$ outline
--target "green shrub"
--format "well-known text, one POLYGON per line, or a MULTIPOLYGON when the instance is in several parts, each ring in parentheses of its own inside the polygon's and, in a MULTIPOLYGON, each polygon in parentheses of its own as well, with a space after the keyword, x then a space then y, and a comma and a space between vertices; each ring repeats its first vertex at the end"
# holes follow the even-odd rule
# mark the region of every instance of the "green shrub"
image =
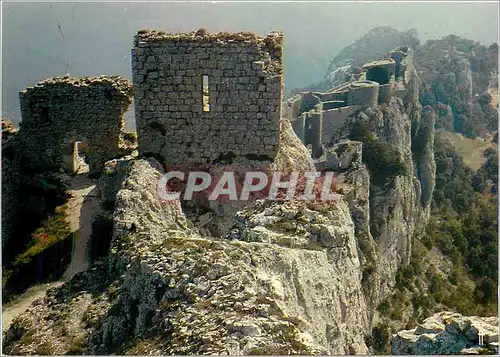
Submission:
POLYGON ((367 124, 363 122, 357 122, 351 132, 350 136, 352 140, 361 141, 363 144, 363 150, 362 154, 364 163, 366 164, 370 172, 373 183, 378 186, 382 186, 394 180, 396 176, 407 175, 409 170, 396 147, 389 143, 376 138, 374 134, 369 130, 367 124))
POLYGON ((379 305, 378 307, 378 311, 383 315, 386 315, 389 311, 391 307, 391 305, 389 299, 385 298, 379 305))
POLYGON ((26 250, 15 258, 12 264, 14 267, 18 265, 28 263, 31 261, 32 257, 37 255, 42 251, 55 244, 56 243, 69 237, 71 233, 69 226, 66 220, 66 206, 59 206, 55 208, 54 212, 45 222, 42 227, 36 229, 32 236, 32 240, 29 242, 26 250))
POLYGON ((371 340, 374 353, 379 354, 388 354, 390 349, 390 344, 391 332, 387 324, 382 324, 375 326, 372 330, 372 338, 371 340))

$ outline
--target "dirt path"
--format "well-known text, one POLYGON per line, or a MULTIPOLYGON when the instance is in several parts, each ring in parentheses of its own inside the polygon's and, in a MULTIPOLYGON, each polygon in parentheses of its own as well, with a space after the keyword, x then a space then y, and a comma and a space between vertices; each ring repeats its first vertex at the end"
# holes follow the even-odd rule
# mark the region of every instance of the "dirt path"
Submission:
POLYGON ((69 280, 77 273, 86 270, 88 266, 87 251, 88 244, 91 238, 93 217, 99 206, 96 187, 88 177, 87 175, 78 175, 71 180, 70 187, 68 193, 72 196, 68 199, 67 206, 67 219, 71 229, 76 235, 71 262, 63 275, 62 281, 59 281, 48 284, 41 284, 33 286, 16 299, 2 307, 2 330, 5 331, 10 325, 13 319, 28 309, 33 302, 38 299, 43 298, 47 290, 60 285, 69 280))
POLYGON ((34 301, 44 297, 47 290, 51 288, 56 287, 62 284, 62 281, 59 281, 48 284, 41 284, 33 286, 26 290, 22 295, 3 307, 2 316, 2 330, 5 331, 10 325, 13 319, 27 310, 34 301))
POLYGON ((88 267, 87 252, 87 248, 91 237, 92 229, 92 223, 93 217, 99 205, 97 199, 97 191, 94 184, 85 175, 80 175, 75 177, 71 183, 71 187, 69 191, 71 197, 68 201, 67 216, 72 232, 76 232, 76 238, 74 243, 72 260, 63 276, 65 281, 69 280, 76 274, 84 270, 88 267))

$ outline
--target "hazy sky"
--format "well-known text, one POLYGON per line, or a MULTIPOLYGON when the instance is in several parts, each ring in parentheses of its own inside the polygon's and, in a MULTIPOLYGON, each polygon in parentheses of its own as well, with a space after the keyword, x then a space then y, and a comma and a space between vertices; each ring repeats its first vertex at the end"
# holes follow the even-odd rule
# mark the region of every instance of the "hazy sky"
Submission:
POLYGON ((280 30, 285 32, 284 64, 285 68, 284 81, 288 89, 307 85, 322 79, 330 61, 340 50, 376 26, 390 26, 402 31, 417 27, 421 41, 454 34, 489 44, 498 41, 498 3, 274 3, 154 3, 138 1, 134 3, 3 3, 2 54, 2 114, 19 122, 18 92, 46 77, 65 74, 66 67, 72 76, 90 76, 104 74, 125 76, 131 79, 130 54, 134 34, 141 28, 152 28, 170 31, 190 31, 203 27, 210 31, 252 31, 262 35, 272 30, 280 30))

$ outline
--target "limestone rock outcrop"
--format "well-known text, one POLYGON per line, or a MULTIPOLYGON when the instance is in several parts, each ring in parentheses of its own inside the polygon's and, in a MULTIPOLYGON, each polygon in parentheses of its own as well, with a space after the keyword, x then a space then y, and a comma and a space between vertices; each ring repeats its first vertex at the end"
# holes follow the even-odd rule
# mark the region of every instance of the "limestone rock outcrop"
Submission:
POLYGON ((391 342, 391 353, 398 355, 404 354, 417 355, 452 354, 498 354, 498 317, 491 317, 463 316, 457 313, 449 312, 440 312, 426 319, 422 324, 411 330, 400 331, 393 335, 391 342))
POLYGON ((361 286, 361 276, 353 225, 347 205, 342 200, 327 210, 290 206, 254 207, 246 220, 262 225, 261 241, 253 241, 203 238, 188 226, 178 203, 162 204, 155 194, 157 179, 162 175, 162 168, 153 160, 130 160, 108 163, 100 187, 101 192, 117 192, 114 204, 114 235, 107 263, 100 262, 59 289, 52 290, 15 321, 5 336, 4 350, 11 354, 27 354, 38 353, 61 354, 78 351, 90 354, 126 353, 143 354, 314 354, 368 354, 363 337, 368 327, 367 311, 361 286), (295 218, 301 221, 311 243, 301 247, 288 247, 272 243, 272 237, 280 235, 295 218), (72 326, 70 331, 62 332, 65 326, 72 326))
MULTIPOLYGON (((348 117, 345 125, 333 134, 333 142, 337 143, 349 138, 357 125, 363 124, 373 135, 376 139, 390 144, 398 154, 399 158, 407 167, 406 174, 396 176, 391 183, 377 182, 366 180, 360 169, 351 171, 348 176, 352 179, 341 185, 343 189, 353 193, 350 197, 363 196, 362 204, 356 203, 352 214, 359 228, 369 226, 370 234, 364 233, 364 237, 368 239, 364 247, 376 247, 381 266, 371 267, 378 273, 381 283, 379 287, 374 286, 368 289, 378 289, 380 300, 389 292, 394 283, 395 274, 398 268, 408 263, 411 251, 411 236, 420 234, 428 221, 430 209, 430 202, 435 182, 435 167, 433 151, 434 139, 433 127, 435 116, 432 108, 422 109, 419 103, 419 93, 420 79, 415 71, 408 85, 408 90, 404 98, 393 97, 389 104, 361 109, 348 117), (364 184, 351 186, 357 179, 364 184)), ((347 176, 341 175, 339 182, 343 181, 347 176)), ((372 179, 381 176, 371 173, 372 179)), ((371 283, 378 279, 369 279, 371 283)), ((378 259, 370 259, 374 262, 378 259)))

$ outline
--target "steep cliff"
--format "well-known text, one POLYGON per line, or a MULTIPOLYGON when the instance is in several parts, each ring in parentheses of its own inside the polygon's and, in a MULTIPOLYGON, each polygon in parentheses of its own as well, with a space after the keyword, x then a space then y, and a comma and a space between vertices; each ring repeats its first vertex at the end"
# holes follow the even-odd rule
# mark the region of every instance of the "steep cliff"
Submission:
MULTIPOLYGON (((363 142, 363 158, 369 173, 369 178, 363 168, 350 172, 346 190, 357 191, 356 195, 363 197, 363 204, 351 202, 352 214, 359 230, 357 237, 366 237, 364 248, 370 251, 369 247, 376 247, 377 259, 371 258, 371 273, 377 275, 380 280, 380 286, 364 287, 370 291, 379 290, 370 300, 375 305, 389 292, 395 281, 395 274, 399 267, 408 264, 411 251, 411 240, 414 235, 420 235, 428 220, 430 205, 435 179, 435 166, 433 152, 435 114, 431 107, 422 109, 418 99, 420 79, 414 72, 405 99, 393 97, 390 103, 359 110, 347 119, 346 124, 333 134, 333 143, 348 138, 363 142), (364 183, 357 186, 351 184, 357 180, 364 183)), ((366 277, 366 283, 378 285, 378 279, 366 277)))
MULTIPOLYGON (((99 252, 103 258, 59 288, 50 290, 45 298, 35 302, 28 311, 15 320, 5 335, 4 350, 10 354, 222 354, 366 354, 371 352, 370 335, 379 321, 377 307, 393 291, 397 271, 409 263, 412 249, 412 238, 420 236, 427 223, 435 183, 434 126, 437 115, 431 106, 422 107, 419 100, 421 81, 415 70, 403 98, 393 96, 391 102, 355 111, 332 137, 339 164, 335 185, 337 189, 336 201, 330 203, 295 201, 291 202, 257 201, 245 207, 226 205, 220 214, 210 204, 198 211, 179 201, 161 202, 155 188, 165 170, 153 159, 124 158, 107 162, 98 187, 103 204, 102 210, 112 218, 113 234, 98 238, 110 241, 109 252, 99 252), (219 223, 216 230, 203 230, 198 223, 215 215, 219 223), (347 154, 340 149, 340 143, 347 148, 347 154)), ((399 45, 416 42, 413 32, 401 33, 382 28, 375 31, 340 54, 337 60, 344 61, 359 53, 352 64, 362 63, 399 45), (370 39, 382 37, 378 46, 369 49, 370 39)), ((314 169, 310 154, 295 134, 287 119, 281 121, 280 147, 273 169, 307 171, 314 169)))
POLYGON ((342 200, 327 207, 257 203, 248 213, 240 231, 247 231, 255 239, 208 239, 189 228, 178 202, 164 205, 155 196, 156 181, 161 175, 161 167, 153 160, 109 162, 100 187, 101 193, 109 199, 117 191, 114 203, 114 234, 108 259, 97 263, 88 271, 80 274, 61 288, 52 290, 15 321, 5 336, 4 350, 10 354, 120 353, 149 354, 368 354, 364 340, 369 324, 361 283, 361 271, 354 228, 347 205, 342 200), (305 244, 282 244, 288 237, 305 239, 305 244))
MULTIPOLYGON (((221 238, 205 237, 185 216, 179 202, 163 203, 157 198, 156 185, 164 169, 154 160, 121 159, 108 162, 100 180, 99 191, 113 218, 114 227, 109 256, 37 302, 25 313, 15 320, 5 335, 5 351, 10 354, 119 353, 148 354, 366 354, 370 350, 364 341, 370 336, 378 302, 390 292, 397 269, 408 262, 411 246, 411 237, 425 226, 434 177, 432 151, 432 111, 422 113, 416 98, 418 91, 417 76, 405 101, 395 97, 389 105, 357 111, 336 139, 349 138, 360 123, 365 124, 378 144, 366 148, 371 151, 388 144, 397 155, 398 161, 407 168, 403 173, 375 166, 363 148, 365 165, 356 165, 338 176, 338 199, 333 203, 257 201, 236 215, 234 225, 221 238), (417 156, 411 144, 416 137, 421 144, 417 156)), ((293 152, 284 152, 281 166, 288 167, 294 152, 304 153, 289 125, 284 130, 293 152)))

